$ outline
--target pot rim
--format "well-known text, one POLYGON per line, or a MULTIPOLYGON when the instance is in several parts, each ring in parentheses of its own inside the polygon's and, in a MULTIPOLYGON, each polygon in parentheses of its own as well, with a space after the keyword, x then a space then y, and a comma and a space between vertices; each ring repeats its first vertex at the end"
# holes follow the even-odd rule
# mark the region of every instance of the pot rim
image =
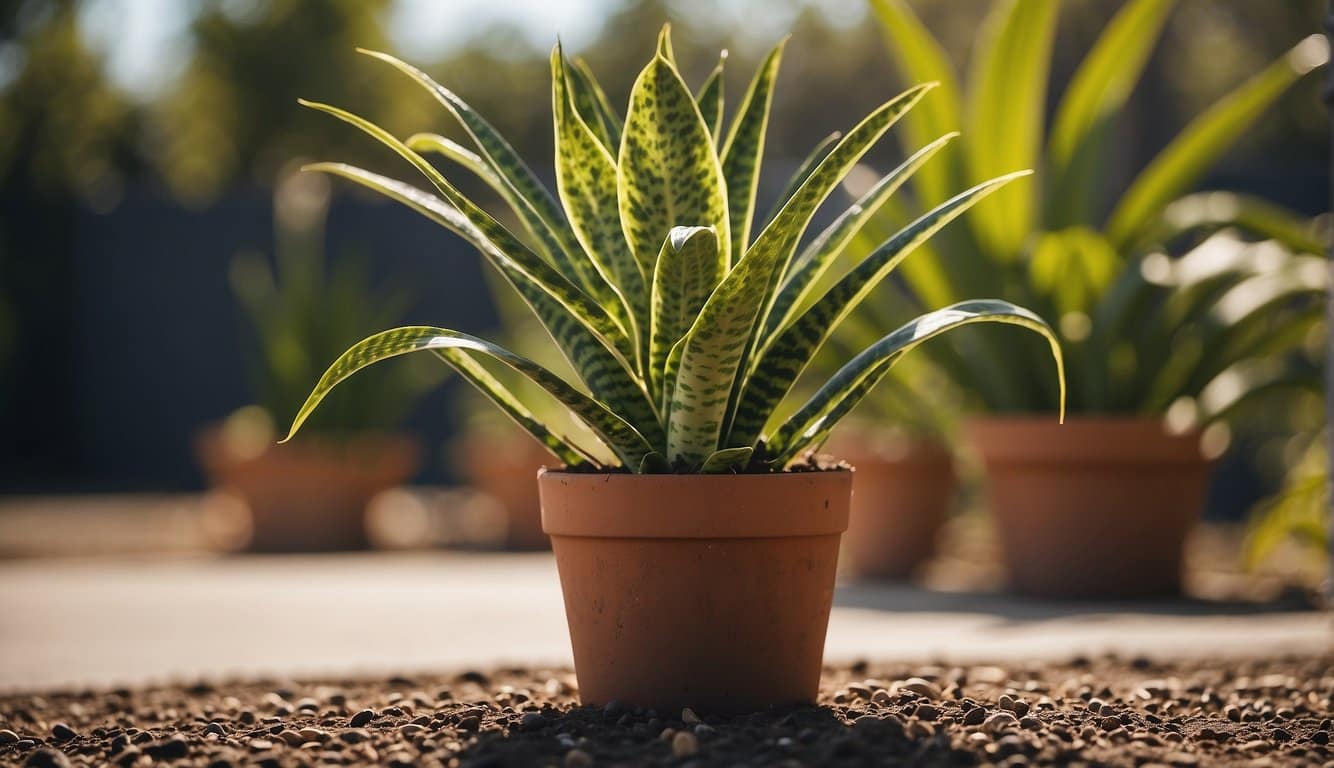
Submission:
POLYGON ((1208 464, 1213 462, 1202 451, 1200 429, 1189 429, 1183 432, 1169 431, 1163 418, 1158 416, 1092 414, 1068 417, 1063 425, 1048 415, 1015 415, 979 417, 967 420, 963 430, 988 465, 1033 463, 1066 465, 1093 464, 1208 464))
POLYGON ((768 538, 838 534, 847 529, 853 470, 844 468, 820 471, 730 475, 679 474, 577 473, 543 467, 538 473, 543 529, 548 535, 602 538, 689 539, 768 538))

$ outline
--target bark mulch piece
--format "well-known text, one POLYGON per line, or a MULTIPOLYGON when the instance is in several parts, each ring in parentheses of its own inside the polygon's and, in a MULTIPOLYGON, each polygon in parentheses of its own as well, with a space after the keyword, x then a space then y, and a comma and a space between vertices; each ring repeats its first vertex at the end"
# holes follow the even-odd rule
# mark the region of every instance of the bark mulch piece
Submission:
POLYGON ((735 766, 880 765, 1008 765, 1222 766, 1333 765, 1334 661, 1331 657, 1158 663, 1146 659, 1078 658, 1065 663, 982 666, 856 664, 827 669, 819 706, 800 706, 743 716, 644 711, 614 703, 601 707, 578 707, 569 670, 505 669, 445 676, 311 682, 259 681, 108 691, 0 695, 0 764, 40 766, 92 765, 273 766, 376 764, 390 766, 607 766, 616 765, 735 766))

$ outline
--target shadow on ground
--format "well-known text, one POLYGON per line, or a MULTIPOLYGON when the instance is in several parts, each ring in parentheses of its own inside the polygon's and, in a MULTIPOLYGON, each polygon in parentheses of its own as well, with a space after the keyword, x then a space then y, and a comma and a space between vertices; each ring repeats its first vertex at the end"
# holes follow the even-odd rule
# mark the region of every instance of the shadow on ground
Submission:
POLYGON ((1070 617, 1133 614, 1192 617, 1215 616, 1244 616, 1311 611, 1320 609, 1307 594, 1298 592, 1286 593, 1277 600, 1262 602, 1211 600, 1184 596, 1159 599, 1103 601, 1077 600, 1052 600, 978 591, 948 592, 889 582, 867 582, 839 586, 835 594, 835 606, 900 613, 970 613, 994 616, 1014 623, 1037 622, 1070 617))
POLYGON ((911 764, 951 764, 954 756, 948 737, 923 734, 911 737, 898 722, 869 721, 852 728, 847 719, 829 707, 798 706, 739 716, 709 716, 707 724, 682 722, 680 713, 666 717, 654 711, 623 708, 613 703, 607 707, 580 707, 564 712, 529 713, 518 729, 482 735, 459 755, 461 768, 500 768, 549 764, 570 766, 613 765, 781 765, 788 761, 802 765, 857 765, 870 759, 911 764))

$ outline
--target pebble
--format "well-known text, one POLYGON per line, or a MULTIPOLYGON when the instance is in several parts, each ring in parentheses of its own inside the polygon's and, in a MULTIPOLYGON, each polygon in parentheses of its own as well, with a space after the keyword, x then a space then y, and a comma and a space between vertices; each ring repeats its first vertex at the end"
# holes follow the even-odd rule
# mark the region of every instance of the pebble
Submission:
POLYGON ((51 731, 52 737, 58 741, 66 741, 74 738, 78 736, 78 732, 63 722, 57 722, 52 726, 51 731))
POLYGON ((356 728, 363 727, 368 724, 376 717, 376 713, 370 709, 365 709, 358 712, 351 717, 349 721, 349 727, 356 728))
POLYGON ((993 734, 1008 728, 1016 726, 1018 722, 1014 715, 1008 712, 997 712, 986 718, 983 724, 983 728, 987 731, 993 734))
POLYGON ((50 748, 42 748, 31 753, 24 764, 30 768, 68 768, 70 764, 68 757, 61 751, 50 748))
POLYGON ((174 760, 186 757, 190 751, 190 743, 180 736, 176 736, 148 748, 148 752, 156 759, 174 760))
POLYGON ((679 731, 672 737, 672 752, 675 757, 680 758, 692 756, 698 752, 698 740, 693 734, 687 731, 679 731))
POLYGON ((932 699, 937 699, 941 698, 941 692, 938 686, 920 677, 911 677, 897 684, 897 688, 901 690, 907 690, 932 699))
POLYGON ((606 761, 636 764, 654 760, 679 766, 732 765, 763 754, 761 762, 787 768, 827 763, 856 764, 887 756, 893 762, 929 765, 985 764, 1008 768, 1031 764, 1120 764, 1151 768, 1221 765, 1310 765, 1334 768, 1330 691, 1334 691, 1334 658, 1255 660, 1231 668, 1204 661, 1154 667, 1164 680, 1148 682, 1114 659, 1091 660, 1080 672, 1061 666, 998 668, 995 684, 980 682, 970 669, 925 666, 838 671, 820 699, 829 709, 794 708, 728 718, 726 727, 709 725, 691 709, 660 713, 612 703, 602 708, 578 708, 572 684, 562 695, 546 682, 573 678, 564 673, 501 670, 493 688, 460 687, 438 695, 440 680, 422 682, 397 691, 355 682, 302 686, 219 685, 213 693, 187 694, 185 688, 0 697, 0 764, 142 767, 185 759, 200 767, 381 764, 399 768, 416 765, 502 766, 520 754, 543 765, 588 768, 606 761), (1286 670, 1280 687, 1258 688, 1255 681, 1271 670, 1286 670), (294 702, 299 720, 273 715, 279 701, 294 702), (331 690, 343 690, 341 704, 330 706, 331 690), (56 723, 78 734, 59 740, 56 723), (63 763, 54 762, 60 745, 69 752, 63 763), (893 684, 870 678, 885 671, 893 684), (23 736, 26 727, 44 737, 23 736), (846 703, 829 705, 837 693, 846 703))

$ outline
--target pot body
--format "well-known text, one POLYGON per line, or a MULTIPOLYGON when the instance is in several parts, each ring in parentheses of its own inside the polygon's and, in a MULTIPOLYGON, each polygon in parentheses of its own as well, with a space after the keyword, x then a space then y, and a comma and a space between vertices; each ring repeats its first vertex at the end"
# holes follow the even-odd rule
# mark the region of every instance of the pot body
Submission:
POLYGON ((238 457, 229 450, 219 430, 208 430, 197 439, 197 453, 208 477, 215 487, 227 489, 243 499, 250 511, 252 527, 251 550, 261 552, 305 552, 365 549, 368 544, 364 522, 366 505, 377 493, 409 480, 420 465, 420 448, 412 438, 388 435, 364 435, 337 442, 313 440, 272 446, 256 457, 238 457))
POLYGON ((1211 463, 1200 452, 1199 433, 1169 435, 1158 418, 1076 417, 1061 426, 1052 415, 1034 417, 974 420, 966 430, 985 462, 987 495, 1012 588, 1022 593, 1052 597, 1091 598, 1159 597, 1180 594, 1184 541, 1202 511, 1211 463))
POLYGON ((579 474, 543 470, 539 475, 544 528, 551 537, 561 581, 581 698, 586 705, 614 701, 671 712, 687 706, 712 713, 752 711, 779 704, 816 700, 828 619, 832 603, 840 535, 847 528, 852 472, 842 471, 757 475, 673 475, 579 474))
POLYGON ((516 432, 496 434, 471 434, 455 446, 455 465, 469 485, 496 500, 504 510, 506 523, 505 548, 510 550, 531 551, 550 549, 549 539, 542 529, 539 491, 532 479, 541 466, 555 461, 551 454, 526 434, 516 432))
POLYGON ((903 439, 883 449, 873 449, 843 442, 830 447, 829 451, 855 466, 850 523, 843 551, 846 568, 855 576, 869 579, 906 580, 935 553, 940 533, 946 521, 955 486, 955 475, 952 455, 946 447, 931 441, 903 439))

